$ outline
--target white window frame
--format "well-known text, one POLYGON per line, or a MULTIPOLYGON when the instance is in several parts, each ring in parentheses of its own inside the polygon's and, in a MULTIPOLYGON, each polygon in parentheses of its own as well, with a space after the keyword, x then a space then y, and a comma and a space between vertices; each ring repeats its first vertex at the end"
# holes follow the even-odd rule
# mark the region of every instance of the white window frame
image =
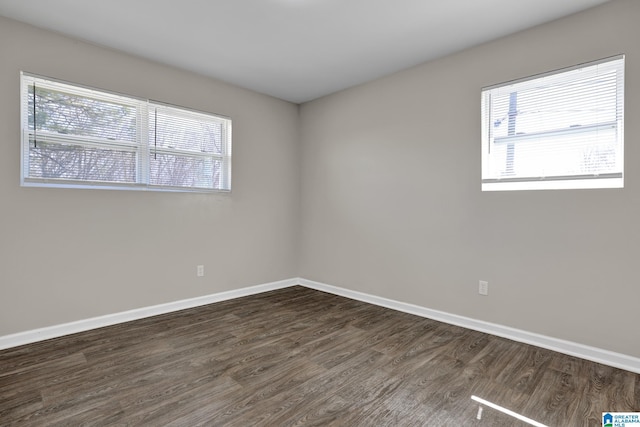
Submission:
POLYGON ((21 151, 20 184, 26 187, 38 187, 120 189, 183 192, 202 192, 206 193, 231 191, 231 152, 232 120, 227 117, 143 99, 88 87, 21 71, 21 151), (101 101, 113 102, 136 109, 136 121, 135 142, 65 134, 29 129, 29 87, 35 83, 39 86, 101 101), (67 143, 87 148, 115 149, 122 151, 135 153, 136 163, 135 182, 122 182, 33 177, 29 177, 30 146, 36 143, 62 144, 67 143), (150 136, 149 125, 153 112, 158 109, 191 118, 221 125, 221 153, 201 152, 154 146, 153 136, 150 136), (165 154, 220 161, 220 184, 214 188, 213 178, 209 186, 175 186, 154 184, 150 182, 150 159, 155 154, 165 154))
POLYGON ((624 54, 554 71, 483 88, 481 96, 482 160, 482 176, 481 191, 538 190, 553 189, 624 188, 624 54), (597 66, 616 69, 616 119, 600 123, 542 131, 538 133, 520 134, 498 137, 493 136, 493 124, 496 117, 492 117, 492 92, 498 90, 515 92, 538 85, 545 79, 565 79, 569 72, 597 66), (541 137, 568 136, 579 137, 580 133, 594 133, 607 129, 614 129, 616 133, 616 155, 618 170, 611 173, 577 174, 570 174, 554 176, 533 176, 521 177, 495 176, 490 166, 492 147, 496 144, 511 144, 515 145, 519 142, 541 137))

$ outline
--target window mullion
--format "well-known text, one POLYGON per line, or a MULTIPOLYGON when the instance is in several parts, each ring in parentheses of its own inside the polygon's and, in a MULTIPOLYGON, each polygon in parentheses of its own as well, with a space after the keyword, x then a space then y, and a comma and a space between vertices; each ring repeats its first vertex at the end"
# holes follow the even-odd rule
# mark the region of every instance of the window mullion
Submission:
POLYGON ((137 181, 138 183, 148 185, 149 183, 150 166, 149 129, 149 104, 146 102, 140 102, 137 107, 137 136, 138 150, 137 181))

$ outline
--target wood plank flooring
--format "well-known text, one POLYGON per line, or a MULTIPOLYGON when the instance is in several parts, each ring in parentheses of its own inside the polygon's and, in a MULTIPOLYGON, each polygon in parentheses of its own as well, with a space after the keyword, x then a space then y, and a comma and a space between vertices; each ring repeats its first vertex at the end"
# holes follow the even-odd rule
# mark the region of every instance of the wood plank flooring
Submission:
POLYGON ((472 394, 550 426, 600 426, 602 411, 640 411, 640 375, 508 340, 301 287, 294 287, 145 319, 0 351, 0 426, 138 426, 521 426, 529 425, 484 406, 481 420, 476 419, 479 405, 471 400, 472 394))

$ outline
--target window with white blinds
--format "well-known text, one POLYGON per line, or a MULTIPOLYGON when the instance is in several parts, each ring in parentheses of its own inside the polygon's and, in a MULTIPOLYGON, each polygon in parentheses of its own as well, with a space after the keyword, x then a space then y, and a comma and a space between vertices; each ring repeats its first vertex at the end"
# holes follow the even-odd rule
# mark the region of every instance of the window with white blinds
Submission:
POLYGON ((231 122, 228 118, 70 84, 22 73, 21 105, 22 117, 22 154, 21 181, 23 185, 46 186, 118 188, 182 191, 229 191, 231 187, 231 122))
POLYGON ((482 89, 482 191, 541 189, 601 188, 623 188, 624 143, 624 56, 619 56, 482 89))

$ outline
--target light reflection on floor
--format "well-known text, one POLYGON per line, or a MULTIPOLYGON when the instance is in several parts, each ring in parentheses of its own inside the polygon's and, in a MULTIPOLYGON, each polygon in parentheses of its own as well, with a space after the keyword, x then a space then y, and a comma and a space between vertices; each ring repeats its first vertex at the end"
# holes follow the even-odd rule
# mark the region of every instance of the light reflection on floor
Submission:
POLYGON ((481 405, 478 410, 477 419, 480 420, 482 416, 482 407, 483 405, 499 411, 505 414, 527 423, 534 426, 539 427, 549 427, 545 425, 508 409, 473 395, 471 397, 472 400, 477 402, 481 405))

